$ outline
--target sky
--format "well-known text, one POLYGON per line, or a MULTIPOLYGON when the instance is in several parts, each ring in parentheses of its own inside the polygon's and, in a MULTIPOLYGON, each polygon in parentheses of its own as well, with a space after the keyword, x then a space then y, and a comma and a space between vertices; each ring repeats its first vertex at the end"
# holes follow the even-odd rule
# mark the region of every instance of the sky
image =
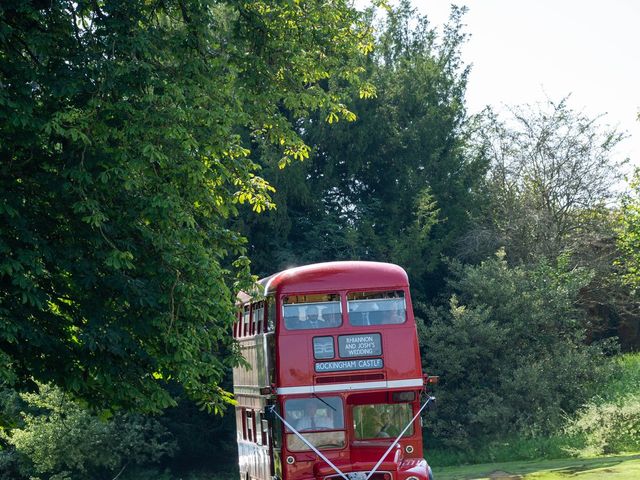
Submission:
MULTIPOLYGON (((461 51, 465 62, 472 65, 467 92, 468 113, 477 113, 487 104, 502 110, 505 106, 541 102, 548 98, 557 101, 570 94, 569 106, 590 116, 607 113, 601 121, 628 133, 631 137, 620 144, 617 153, 618 159, 630 158, 632 165, 640 166, 640 122, 637 117, 640 110, 640 0, 460 0, 456 5, 466 5, 469 10, 464 18, 465 30, 471 36, 461 51)), ((436 25, 442 25, 448 19, 450 0, 413 0, 414 5, 436 25)))

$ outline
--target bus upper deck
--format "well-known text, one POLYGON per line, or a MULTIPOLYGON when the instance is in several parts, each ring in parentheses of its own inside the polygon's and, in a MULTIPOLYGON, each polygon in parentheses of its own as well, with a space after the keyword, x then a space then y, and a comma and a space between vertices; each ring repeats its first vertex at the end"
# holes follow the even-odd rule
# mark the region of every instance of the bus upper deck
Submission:
POLYGON ((253 348, 253 337, 270 332, 276 336, 267 347, 258 346, 258 355, 273 356, 274 371, 263 375, 263 386, 276 385, 278 393, 302 393, 335 391, 343 389, 392 388, 422 387, 419 351, 407 276, 403 269, 395 265, 373 262, 333 262, 290 269, 262 280, 264 297, 254 301, 247 296, 242 299, 245 303, 233 333, 249 349, 253 348))

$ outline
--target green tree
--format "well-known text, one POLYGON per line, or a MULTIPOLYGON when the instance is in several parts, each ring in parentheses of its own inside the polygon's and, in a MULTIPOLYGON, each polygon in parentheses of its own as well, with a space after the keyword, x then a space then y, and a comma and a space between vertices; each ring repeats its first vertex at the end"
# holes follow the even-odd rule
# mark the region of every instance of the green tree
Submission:
POLYGON ((624 347, 628 350, 638 350, 640 346, 640 322, 638 318, 640 310, 640 169, 637 168, 630 184, 630 188, 623 198, 620 214, 618 218, 616 242, 620 256, 616 258, 614 262, 619 272, 621 282, 630 292, 626 297, 625 308, 620 323, 621 337, 624 347))
POLYGON ((623 259, 619 262, 625 270, 624 277, 628 284, 632 286, 637 294, 640 284, 640 168, 637 168, 630 184, 630 190, 626 195, 624 199, 620 218, 620 222, 618 234, 618 244, 620 249, 623 254, 623 259))
POLYGON ((379 28, 380 33, 374 52, 366 66, 366 76, 376 87, 376 98, 364 100, 354 91, 353 109, 359 120, 343 127, 316 117, 300 123, 303 136, 313 148, 309 161, 295 166, 286 176, 274 169, 275 159, 265 168, 265 175, 278 190, 275 195, 279 209, 262 217, 247 220, 248 235, 252 240, 252 256, 264 254, 258 270, 267 273, 294 264, 337 259, 365 259, 396 262, 408 268, 416 292, 432 292, 442 285, 441 254, 450 250, 468 224, 470 210, 474 208, 476 187, 485 174, 486 164, 483 158, 466 156, 466 117, 464 98, 468 70, 460 60, 460 50, 465 38, 462 28, 463 9, 453 9, 450 20, 442 34, 405 1, 388 13, 379 28))
POLYGON ((427 329, 421 335, 426 354, 426 366, 429 372, 442 376, 437 393, 440 408, 431 423, 434 435, 446 444, 458 447, 467 447, 475 441, 503 438, 512 434, 549 434, 561 426, 564 413, 574 411, 592 395, 592 388, 603 373, 603 346, 585 345, 584 312, 574 306, 580 289, 589 283, 591 276, 588 270, 570 268, 566 258, 561 258, 556 265, 542 260, 531 266, 508 267, 503 250, 495 257, 475 266, 453 265, 452 294, 449 308, 431 308, 427 329))
POLYGON ((0 383, 18 388, 33 388, 33 380, 54 384, 95 404, 157 410, 174 403, 165 386, 175 380, 203 404, 217 410, 228 397, 219 387, 226 366, 238 359, 228 332, 234 317, 234 290, 250 283, 244 238, 227 224, 242 202, 259 212, 272 206, 269 186, 257 173, 259 167, 249 156, 250 150, 269 143, 279 146, 279 166, 307 157, 309 150, 295 131, 289 118, 302 118, 317 110, 326 118, 354 118, 343 102, 352 87, 369 95, 373 88, 360 80, 362 58, 371 48, 369 30, 346 0, 268 1, 203 0, 135 1, 8 1, 0 5, 0 363, 0 383))
POLYGON ((628 289, 622 285, 613 263, 620 253, 615 240, 615 215, 611 206, 620 198, 615 188, 622 178, 622 167, 626 160, 619 160, 616 149, 624 134, 605 124, 601 115, 593 117, 573 109, 567 96, 558 102, 550 101, 538 104, 515 107, 505 116, 488 111, 478 119, 473 142, 478 154, 491 160, 480 214, 474 220, 475 225, 459 241, 458 258, 476 263, 504 246, 510 265, 533 264, 542 256, 553 262, 559 255, 570 254, 572 264, 592 269, 595 273, 590 283, 582 289, 578 301, 587 314, 585 318, 589 341, 618 336, 624 349, 632 349, 640 337, 628 328, 637 323, 628 289))
POLYGON ((553 259, 564 252, 578 251, 612 233, 608 206, 616 199, 615 185, 622 179, 621 167, 627 160, 616 160, 615 149, 625 134, 601 123, 601 116, 591 117, 572 108, 567 97, 559 101, 512 108, 506 120, 489 110, 481 116, 475 129, 474 144, 478 155, 488 158, 490 165, 486 188, 487 198, 477 226, 461 243, 461 253, 468 258, 481 258, 490 254, 500 247, 505 247, 511 263, 530 262, 540 255, 553 259))
POLYGON ((140 464, 150 465, 175 452, 176 445, 166 430, 157 420, 135 414, 119 414, 103 420, 88 409, 73 401, 57 388, 39 384, 39 392, 20 395, 24 403, 20 424, 2 438, 9 448, 1 453, 0 462, 7 466, 12 463, 17 467, 14 476, 17 472, 25 478, 36 478, 40 475, 45 475, 49 478, 69 479, 74 478, 110 478, 140 464))

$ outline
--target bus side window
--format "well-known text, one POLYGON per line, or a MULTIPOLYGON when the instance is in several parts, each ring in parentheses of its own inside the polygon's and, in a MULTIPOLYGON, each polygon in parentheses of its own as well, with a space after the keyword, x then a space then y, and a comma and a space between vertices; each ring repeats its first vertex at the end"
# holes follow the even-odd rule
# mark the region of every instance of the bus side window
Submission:
POLYGON ((245 305, 243 311, 243 327, 241 335, 244 336, 249 336, 250 334, 250 305, 245 305))
POLYGON ((268 421, 262 418, 261 423, 261 437, 262 445, 269 446, 269 437, 268 433, 269 427, 268 421))
POLYGON ((255 418, 253 410, 246 410, 246 440, 253 442, 256 440, 255 435, 255 418))
POLYGON ((245 435, 244 430, 244 409, 240 408, 236 408, 236 424, 238 428, 242 427, 242 432, 238 430, 236 439, 240 440, 244 439, 245 435))
POLYGON ((254 414, 255 422, 254 424, 256 427, 255 443, 259 445, 263 445, 263 438, 261 430, 261 415, 260 411, 255 411, 254 414))
POLYGON ((256 303, 252 305, 253 314, 252 317, 252 323, 254 327, 254 333, 256 334, 260 334, 262 326, 261 325, 262 321, 261 314, 261 310, 260 303, 256 303))
POLYGON ((253 305, 253 322, 255 326, 255 333, 257 334, 264 333, 264 302, 260 301, 253 305))
POLYGON ((271 332, 275 331, 276 317, 276 303, 275 298, 272 296, 267 298, 266 302, 267 304, 267 322, 265 332, 271 332))
POLYGON ((248 437, 247 432, 247 410, 244 408, 241 409, 242 438, 243 440, 247 440, 248 437))

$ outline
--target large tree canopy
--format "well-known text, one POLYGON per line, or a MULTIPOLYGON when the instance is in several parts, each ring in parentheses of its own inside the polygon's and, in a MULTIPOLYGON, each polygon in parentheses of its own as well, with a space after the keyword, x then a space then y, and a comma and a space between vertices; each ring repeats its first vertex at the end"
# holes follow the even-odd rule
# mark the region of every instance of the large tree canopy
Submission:
POLYGON ((616 160, 615 151, 624 134, 602 123, 602 116, 592 117, 571 108, 567 96, 558 102, 548 101, 542 104, 514 107, 505 121, 489 110, 479 117, 475 144, 479 155, 487 157, 491 166, 487 180, 487 198, 480 218, 482 225, 471 232, 461 244, 462 253, 470 257, 487 255, 505 246, 510 263, 528 262, 541 255, 552 259, 567 251, 579 251, 600 236, 609 235, 611 230, 607 222, 609 205, 616 199, 615 185, 622 178, 621 167, 626 161, 616 160))
POLYGON ((459 56, 465 38, 462 21, 464 9, 453 8, 449 22, 441 33, 422 16, 404 0, 383 19, 376 49, 367 65, 366 75, 377 88, 377 97, 366 101, 354 98, 353 104, 359 120, 342 128, 318 118, 303 123, 300 129, 313 151, 309 161, 295 166, 284 175, 276 166, 277 159, 272 160, 265 174, 277 188, 278 210, 252 220, 248 230, 252 245, 252 258, 265 274, 288 265, 320 260, 357 258, 399 263, 408 269, 415 292, 430 296, 443 284, 441 268, 441 255, 451 251, 456 240, 467 227, 470 213, 474 207, 477 187, 487 170, 483 158, 469 156, 465 153, 467 117, 463 103, 468 69, 459 56))
POLYGON ((290 122, 317 110, 325 118, 354 118, 342 101, 347 89, 371 96, 372 87, 360 81, 362 58, 371 48, 369 32, 346 0, 315 1, 168 0, 160 1, 7 1, 0 6, 0 359, 0 385, 26 388, 35 380, 55 383, 65 390, 98 403, 153 410, 173 403, 165 384, 173 380, 206 405, 217 409, 226 396, 218 386, 227 362, 237 359, 228 333, 234 314, 232 283, 247 285, 249 278, 242 237, 226 226, 238 203, 249 203, 256 212, 271 206, 268 184, 256 173, 258 167, 249 157, 250 149, 262 144, 276 144, 281 150, 280 166, 309 154, 290 122))

